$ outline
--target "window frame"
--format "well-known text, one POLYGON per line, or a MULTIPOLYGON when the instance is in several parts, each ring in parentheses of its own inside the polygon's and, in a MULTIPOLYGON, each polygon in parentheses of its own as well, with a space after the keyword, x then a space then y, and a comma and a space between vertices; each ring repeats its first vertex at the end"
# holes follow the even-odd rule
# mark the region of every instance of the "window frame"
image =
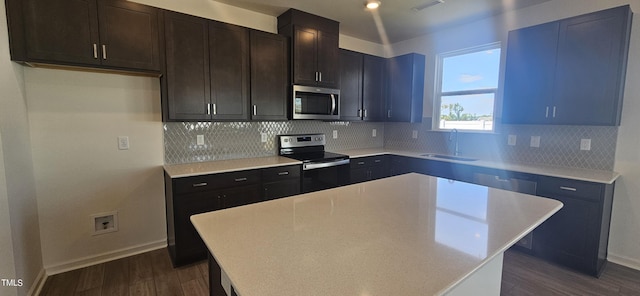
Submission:
POLYGON ((451 96, 489 94, 493 93, 494 97, 493 106, 493 115, 492 113, 493 122, 491 130, 465 129, 457 129, 461 131, 471 133, 496 133, 496 113, 498 109, 498 96, 500 84, 501 70, 503 61, 502 57, 503 53, 502 42, 495 42, 437 54, 436 57, 434 97, 432 117, 432 130, 448 132, 454 129, 440 128, 441 107, 442 97, 451 96), (474 53, 489 50, 494 50, 500 48, 500 56, 498 68, 498 80, 496 88, 481 89, 457 91, 442 92, 443 69, 444 59, 451 57, 474 53))

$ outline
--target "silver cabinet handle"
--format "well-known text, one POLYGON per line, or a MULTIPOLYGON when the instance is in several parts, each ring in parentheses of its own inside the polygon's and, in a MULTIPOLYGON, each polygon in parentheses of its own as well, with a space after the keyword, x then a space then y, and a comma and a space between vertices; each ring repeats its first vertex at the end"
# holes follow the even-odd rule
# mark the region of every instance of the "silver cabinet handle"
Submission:
POLYGON ((198 183, 192 184, 192 187, 201 187, 206 186, 209 184, 206 182, 201 182, 203 183, 198 183))
POLYGON ((556 116, 556 106, 554 106, 553 109, 553 115, 552 113, 554 119, 556 116))
POLYGON ((94 59, 98 59, 97 45, 95 42, 93 45, 93 51, 94 59))
POLYGON ((289 172, 287 171, 283 171, 285 172, 280 172, 277 174, 281 176, 284 175, 289 175, 289 172))
POLYGON ((576 192, 577 190, 576 188, 570 187, 561 186, 560 189, 570 191, 576 192))
POLYGON ((367 114, 367 109, 364 109, 364 118, 368 117, 367 114))
POLYGON ((379 163, 382 161, 378 159, 377 159, 373 161, 375 162, 373 163, 379 163))
POLYGON ((318 73, 320 72, 315 72, 315 80, 317 83, 318 79, 318 73))
POLYGON ((359 162, 356 164, 360 165, 364 165, 366 163, 364 162, 359 162))
POLYGON ((207 115, 211 115, 211 104, 207 104, 207 115))
POLYGON ((390 118, 391 118, 391 112, 393 111, 389 110, 388 110, 387 114, 388 112, 387 117, 390 118))
POLYGON ((106 60, 107 58, 106 45, 103 44, 102 46, 102 50, 103 60, 106 60))
POLYGON ((253 115, 256 116, 257 114, 257 105, 254 104, 253 107, 253 115))
POLYGON ((362 117, 362 110, 360 109, 358 109, 358 115, 356 116, 361 117, 362 117))
POLYGON ((217 115, 217 107, 215 103, 213 105, 212 103, 213 109, 213 115, 217 115))
POLYGON ((547 105, 545 113, 545 117, 548 118, 549 116, 549 108, 547 105))
POLYGON ((237 178, 236 177, 235 182, 238 182, 247 181, 247 178, 237 178))
POLYGON ((319 80, 321 83, 322 79, 322 72, 319 72, 319 80))

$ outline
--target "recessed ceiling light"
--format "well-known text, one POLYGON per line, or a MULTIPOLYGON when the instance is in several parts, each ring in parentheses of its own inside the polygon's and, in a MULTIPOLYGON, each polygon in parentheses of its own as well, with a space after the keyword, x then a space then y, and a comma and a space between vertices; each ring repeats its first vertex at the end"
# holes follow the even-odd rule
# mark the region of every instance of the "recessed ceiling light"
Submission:
POLYGON ((381 2, 379 1, 369 1, 365 2, 365 7, 368 9, 377 9, 381 4, 381 2))

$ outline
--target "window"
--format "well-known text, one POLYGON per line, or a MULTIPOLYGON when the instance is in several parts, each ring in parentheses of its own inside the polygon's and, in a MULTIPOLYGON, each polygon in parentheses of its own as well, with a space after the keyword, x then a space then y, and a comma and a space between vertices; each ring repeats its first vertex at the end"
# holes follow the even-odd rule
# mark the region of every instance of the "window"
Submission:
POLYGON ((494 104, 497 91, 501 51, 499 42, 487 45, 438 55, 438 67, 434 114, 434 126, 446 130, 451 129, 487 131, 494 131, 494 104))

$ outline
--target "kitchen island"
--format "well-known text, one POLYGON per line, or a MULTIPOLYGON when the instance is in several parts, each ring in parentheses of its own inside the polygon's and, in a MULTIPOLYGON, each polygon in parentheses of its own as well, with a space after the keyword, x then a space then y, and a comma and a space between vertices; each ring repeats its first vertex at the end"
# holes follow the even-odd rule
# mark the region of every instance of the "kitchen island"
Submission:
POLYGON ((210 287, 212 295, 329 295, 462 295, 467 291, 485 295, 499 295, 503 252, 561 208, 563 204, 554 200, 413 173, 234 208, 191 216, 191 220, 210 252, 210 287))

